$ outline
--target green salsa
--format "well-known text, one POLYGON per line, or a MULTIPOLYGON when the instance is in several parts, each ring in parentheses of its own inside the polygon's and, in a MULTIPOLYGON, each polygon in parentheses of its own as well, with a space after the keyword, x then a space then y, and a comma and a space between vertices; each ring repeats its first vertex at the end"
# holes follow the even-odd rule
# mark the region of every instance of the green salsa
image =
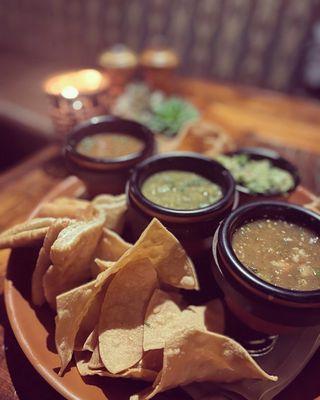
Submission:
POLYGON ((158 205, 168 208, 180 210, 191 210, 206 207, 213 204, 222 198, 222 191, 220 186, 197 174, 192 172, 173 170, 169 170, 156 173, 145 180, 142 186, 142 193, 147 199, 158 205))
POLYGON ((272 164, 268 159, 255 160, 251 159, 245 154, 240 154, 238 155, 229 156, 221 155, 216 158, 222 165, 230 171, 237 183, 247 188, 250 193, 259 194, 285 193, 294 187, 294 180, 291 174, 285 170, 274 166, 272 164))

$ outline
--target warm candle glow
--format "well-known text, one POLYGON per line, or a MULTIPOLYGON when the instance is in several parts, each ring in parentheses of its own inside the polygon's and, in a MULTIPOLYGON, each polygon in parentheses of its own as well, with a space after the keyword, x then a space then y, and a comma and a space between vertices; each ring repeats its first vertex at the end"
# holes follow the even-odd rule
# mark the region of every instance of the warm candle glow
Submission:
POLYGON ((131 50, 127 47, 119 44, 111 47, 102 53, 99 57, 99 65, 104 68, 135 68, 138 63, 138 59, 136 53, 131 50))
POLYGON ((76 98, 80 94, 88 94, 97 92, 106 88, 109 84, 109 79, 105 75, 101 74, 98 70, 92 69, 84 69, 77 71, 72 71, 57 75, 50 78, 46 81, 44 86, 45 90, 48 94, 56 95, 60 95, 67 99, 72 99, 76 98))
POLYGON ((79 93, 79 92, 75 87, 71 86, 67 86, 61 90, 60 94, 64 97, 68 99, 73 99, 77 97, 79 93))
POLYGON ((154 47, 156 48, 150 48, 143 51, 140 57, 140 61, 141 65, 160 68, 165 67, 169 68, 172 67, 177 67, 179 64, 179 58, 177 54, 172 50, 168 48, 160 48, 154 47))

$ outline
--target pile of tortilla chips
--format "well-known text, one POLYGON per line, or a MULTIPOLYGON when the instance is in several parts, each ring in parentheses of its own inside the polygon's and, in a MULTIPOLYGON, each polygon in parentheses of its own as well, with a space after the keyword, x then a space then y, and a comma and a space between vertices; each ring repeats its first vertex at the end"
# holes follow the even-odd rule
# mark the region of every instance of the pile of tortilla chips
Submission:
POLYGON ((10 248, 32 246, 42 246, 35 266, 32 278, 32 300, 35 305, 42 305, 47 301, 54 309, 56 304, 56 296, 85 282, 96 276, 94 258, 99 257, 112 260, 119 257, 130 245, 124 241, 114 232, 122 229, 126 207, 125 196, 100 195, 91 201, 65 198, 57 198, 53 202, 44 204, 39 210, 37 217, 3 232, 0 236, 0 248, 10 248))
POLYGON ((59 199, 42 207, 38 217, 5 232, 0 237, 0 248, 33 245, 43 241, 32 279, 32 299, 37 306, 46 301, 57 310, 55 335, 56 347, 61 361, 60 376, 74 356, 80 375, 96 375, 108 377, 141 379, 152 382, 151 387, 131 398, 143 400, 152 398, 155 394, 173 387, 199 381, 231 382, 246 378, 276 380, 277 378, 264 372, 238 343, 222 334, 224 329, 224 316, 222 304, 218 299, 201 306, 186 305, 178 289, 199 290, 194 265, 179 242, 157 219, 153 219, 136 243, 132 245, 123 240, 115 230, 119 231, 125 210, 125 206, 122 197, 100 196, 91 202, 81 200, 59 199))
POLYGON ((100 272, 93 281, 57 296, 56 345, 61 361, 61 375, 74 355, 77 367, 81 375, 94 375, 117 378, 133 378, 152 382, 152 386, 143 392, 133 396, 133 399, 149 399, 157 393, 173 387, 199 381, 231 382, 246 378, 277 380, 261 369, 238 343, 222 334, 224 327, 224 317, 222 303, 218 300, 214 300, 205 305, 195 306, 185 304, 178 288, 198 290, 198 283, 193 264, 178 241, 157 219, 153 219, 136 243, 128 247, 116 261, 95 260, 100 272))

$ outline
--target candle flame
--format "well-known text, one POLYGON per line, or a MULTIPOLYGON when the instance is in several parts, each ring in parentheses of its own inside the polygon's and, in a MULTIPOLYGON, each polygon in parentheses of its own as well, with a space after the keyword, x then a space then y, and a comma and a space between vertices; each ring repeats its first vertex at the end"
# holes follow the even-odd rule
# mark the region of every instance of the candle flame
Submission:
POLYGON ((79 92, 75 87, 71 86, 67 86, 61 90, 61 94, 64 98, 69 99, 73 99, 77 97, 79 93, 79 92))

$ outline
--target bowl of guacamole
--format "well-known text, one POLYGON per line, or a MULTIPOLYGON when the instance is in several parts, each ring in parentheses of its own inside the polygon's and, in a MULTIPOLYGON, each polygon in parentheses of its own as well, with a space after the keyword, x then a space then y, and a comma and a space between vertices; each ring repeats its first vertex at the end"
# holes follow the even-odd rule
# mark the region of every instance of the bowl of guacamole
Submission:
POLYGON ((232 175, 236 182, 238 191, 245 195, 253 196, 272 197, 284 196, 294 191, 300 182, 300 178, 296 167, 291 163, 282 157, 276 152, 268 149, 251 147, 249 148, 243 148, 233 152, 217 156, 216 160, 222 164, 232 175))

